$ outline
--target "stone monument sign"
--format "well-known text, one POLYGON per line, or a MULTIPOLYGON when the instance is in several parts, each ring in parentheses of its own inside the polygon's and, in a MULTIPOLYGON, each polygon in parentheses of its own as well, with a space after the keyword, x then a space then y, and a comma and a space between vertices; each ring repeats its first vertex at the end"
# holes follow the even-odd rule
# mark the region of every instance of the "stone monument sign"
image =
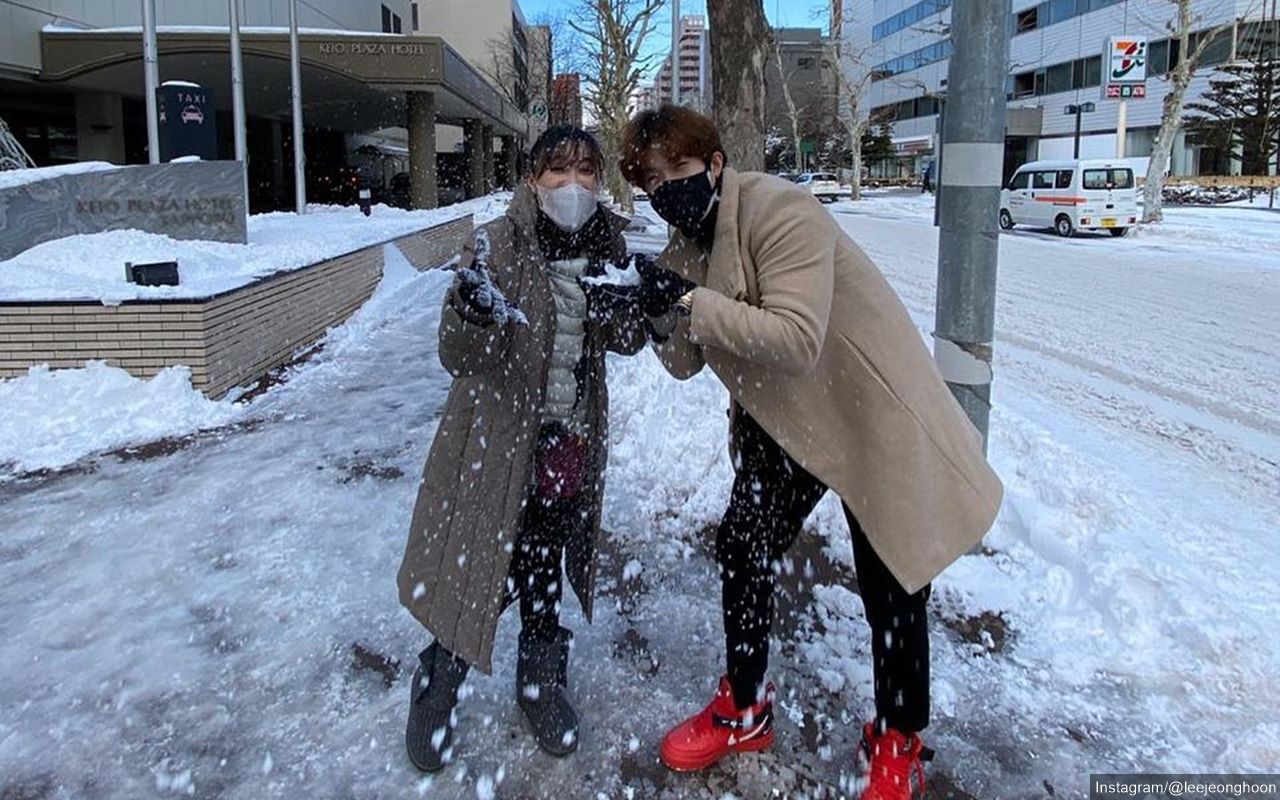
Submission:
POLYGON ((122 229, 136 229, 186 240, 206 240, 247 243, 247 211, 242 193, 243 165, 234 161, 195 161, 142 166, 129 166, 111 170, 50 177, 0 189, 0 260, 6 260, 40 243, 71 235, 122 229))

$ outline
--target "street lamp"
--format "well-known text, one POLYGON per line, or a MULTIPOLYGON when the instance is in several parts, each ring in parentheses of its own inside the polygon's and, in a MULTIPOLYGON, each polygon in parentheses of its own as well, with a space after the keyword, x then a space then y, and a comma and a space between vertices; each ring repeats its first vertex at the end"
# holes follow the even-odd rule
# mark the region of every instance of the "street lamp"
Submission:
POLYGON ((1074 158, 1079 160, 1080 154, 1080 148, 1082 115, 1085 113, 1093 113, 1096 109, 1095 103, 1091 102, 1087 102, 1083 104, 1072 104, 1067 106, 1064 113, 1069 116, 1074 115, 1075 119, 1074 152, 1074 158))

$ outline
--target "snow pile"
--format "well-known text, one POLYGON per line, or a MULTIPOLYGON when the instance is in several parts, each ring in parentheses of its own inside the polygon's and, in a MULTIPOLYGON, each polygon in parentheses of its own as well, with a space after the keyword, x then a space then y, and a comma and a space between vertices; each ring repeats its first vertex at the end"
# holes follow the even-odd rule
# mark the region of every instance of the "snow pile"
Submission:
POLYGON ((100 161, 88 161, 52 166, 0 171, 0 190, 14 188, 18 186, 63 176, 121 169, 117 165, 100 161))
POLYGON ((229 424, 242 416, 243 410, 229 401, 211 401, 192 387, 188 367, 169 368, 147 381, 136 378, 121 369, 107 366, 104 362, 92 362, 83 369, 53 371, 43 366, 31 368, 26 376, 0 382, 0 473, 11 470, 21 472, 66 467, 88 454, 134 443, 164 438, 229 424))
POLYGON ((1194 184, 1176 184, 1163 187, 1162 196, 1165 203, 1180 205, 1216 205, 1237 202, 1250 199, 1250 192, 1246 188, 1234 186, 1202 186, 1194 184))
POLYGON ((99 300, 113 305, 126 300, 204 297, 234 289, 266 276, 302 267, 475 213, 477 225, 505 213, 506 195, 493 195, 440 209, 409 211, 378 204, 367 219, 357 207, 310 206, 306 215, 278 211, 249 217, 248 244, 202 241, 180 241, 161 235, 131 229, 71 236, 41 244, 0 263, 0 300, 99 300), (123 264, 178 260, 181 286, 143 287, 125 281, 123 264))
POLYGON ((727 449, 728 423, 728 393, 708 368, 684 384, 674 382, 650 348, 632 358, 611 355, 608 368, 610 392, 610 448, 606 483, 605 526, 614 529, 638 552, 657 547, 659 555, 688 556, 701 528, 718 521, 725 507, 733 477, 727 449), (636 524, 636 520, 652 520, 652 524, 636 524))

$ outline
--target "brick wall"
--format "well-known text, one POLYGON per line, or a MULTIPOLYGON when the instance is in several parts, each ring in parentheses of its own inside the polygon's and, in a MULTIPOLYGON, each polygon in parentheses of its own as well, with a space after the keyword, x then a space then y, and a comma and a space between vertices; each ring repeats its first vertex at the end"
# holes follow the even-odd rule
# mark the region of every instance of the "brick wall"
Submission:
POLYGON ((395 241, 401 251, 414 266, 421 270, 433 268, 441 265, 459 253, 470 238, 473 228, 472 217, 465 217, 395 241))
MULTIPOLYGON (((82 367, 88 360, 103 360, 142 378, 152 377, 167 366, 190 366, 194 386, 214 398, 235 387, 251 383, 322 337, 329 327, 342 323, 370 297, 382 275, 383 245, 377 245, 295 271, 272 276, 215 297, 185 301, 163 302, 134 301, 111 307, 94 302, 0 303, 0 379, 21 376, 32 366, 45 363, 54 368, 82 367)), ((414 266, 424 270, 439 265, 460 251, 472 232, 472 220, 468 216, 394 241, 414 266)))

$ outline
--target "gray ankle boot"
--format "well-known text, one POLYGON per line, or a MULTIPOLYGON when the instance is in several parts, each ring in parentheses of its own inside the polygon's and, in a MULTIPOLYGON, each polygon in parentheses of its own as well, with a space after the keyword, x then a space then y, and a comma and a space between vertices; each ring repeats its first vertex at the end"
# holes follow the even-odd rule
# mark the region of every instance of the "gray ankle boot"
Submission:
POLYGON ((567 662, 572 636, 569 630, 560 627, 555 640, 548 642, 530 639, 522 632, 519 639, 517 674, 517 701, 531 727, 538 745, 545 751, 556 756, 565 756, 575 751, 578 744, 578 717, 566 697, 567 677, 567 662))
POLYGON ((406 734, 406 745, 410 760, 419 769, 426 772, 436 772, 443 768, 451 756, 452 731, 454 726, 453 711, 458 699, 458 691, 466 676, 469 668, 467 664, 450 653, 437 642, 433 643, 421 653, 410 685, 411 699, 406 734))

